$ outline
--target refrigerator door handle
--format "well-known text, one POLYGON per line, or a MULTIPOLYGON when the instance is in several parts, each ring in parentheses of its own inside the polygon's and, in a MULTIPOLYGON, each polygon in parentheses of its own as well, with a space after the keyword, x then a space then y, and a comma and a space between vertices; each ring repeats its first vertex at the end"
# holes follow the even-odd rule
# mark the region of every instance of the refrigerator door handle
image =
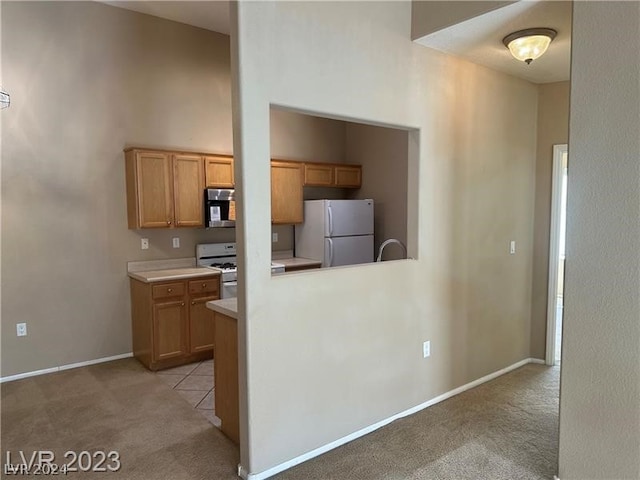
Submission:
POLYGON ((329 230, 329 236, 332 236, 333 234, 333 220, 332 209, 330 205, 329 205, 327 209, 328 216, 329 230))
POLYGON ((333 247, 333 240, 330 238, 328 238, 329 252, 329 264, 326 266, 331 267, 333 263, 334 250, 333 247))

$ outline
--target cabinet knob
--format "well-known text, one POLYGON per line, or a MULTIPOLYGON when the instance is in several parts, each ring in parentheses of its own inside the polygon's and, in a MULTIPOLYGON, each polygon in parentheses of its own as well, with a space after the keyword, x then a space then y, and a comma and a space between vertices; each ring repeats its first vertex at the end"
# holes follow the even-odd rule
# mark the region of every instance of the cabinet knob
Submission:
POLYGON ((170 293, 173 291, 172 288, 168 288, 167 291, 170 293))
POLYGON ((191 305, 195 305, 195 301, 191 301, 191 305))
POLYGON ((206 288, 206 283, 203 283, 202 286, 202 288, 206 288))
POLYGON ((183 306, 186 304, 183 302, 180 304, 183 306))
POLYGON ((169 219, 167 222, 167 225, 171 225, 171 221, 169 219))

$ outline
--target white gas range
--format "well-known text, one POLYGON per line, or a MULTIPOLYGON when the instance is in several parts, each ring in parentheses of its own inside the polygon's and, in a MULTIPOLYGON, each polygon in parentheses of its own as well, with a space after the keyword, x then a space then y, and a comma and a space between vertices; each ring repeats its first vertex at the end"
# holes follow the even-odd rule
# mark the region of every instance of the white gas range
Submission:
MULTIPOLYGON (((216 269, 221 271, 221 298, 231 298, 237 296, 237 284, 236 243, 213 243, 211 244, 200 244, 196 245, 196 262, 197 266, 206 267, 216 269)), ((285 269, 284 265, 272 263, 271 268, 272 274, 282 273, 285 269)))

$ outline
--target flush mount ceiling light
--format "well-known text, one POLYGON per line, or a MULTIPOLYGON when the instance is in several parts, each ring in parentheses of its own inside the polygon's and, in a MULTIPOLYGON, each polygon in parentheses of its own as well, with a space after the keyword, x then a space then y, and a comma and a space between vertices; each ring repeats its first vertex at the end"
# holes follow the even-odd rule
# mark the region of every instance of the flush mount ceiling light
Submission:
POLYGON ((503 39, 503 43, 510 51, 513 57, 528 64, 543 55, 551 42, 557 34, 555 30, 548 28, 532 28, 515 32, 508 35, 503 39))
POLYGON ((10 96, 9 94, 5 92, 0 90, 0 108, 4 109, 5 108, 9 107, 10 103, 10 96))

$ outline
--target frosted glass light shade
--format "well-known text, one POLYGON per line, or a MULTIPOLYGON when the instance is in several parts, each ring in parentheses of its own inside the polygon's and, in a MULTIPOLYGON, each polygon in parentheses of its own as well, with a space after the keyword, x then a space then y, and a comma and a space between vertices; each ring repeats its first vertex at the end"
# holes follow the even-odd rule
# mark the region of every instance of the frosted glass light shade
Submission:
POLYGON ((0 108, 3 109, 9 107, 10 103, 10 96, 9 94, 5 92, 0 90, 0 108))
POLYGON ((544 28, 537 28, 518 31, 506 36, 503 40, 504 45, 509 49, 514 58, 529 64, 534 60, 538 58, 544 54, 557 33, 555 30, 544 28))

